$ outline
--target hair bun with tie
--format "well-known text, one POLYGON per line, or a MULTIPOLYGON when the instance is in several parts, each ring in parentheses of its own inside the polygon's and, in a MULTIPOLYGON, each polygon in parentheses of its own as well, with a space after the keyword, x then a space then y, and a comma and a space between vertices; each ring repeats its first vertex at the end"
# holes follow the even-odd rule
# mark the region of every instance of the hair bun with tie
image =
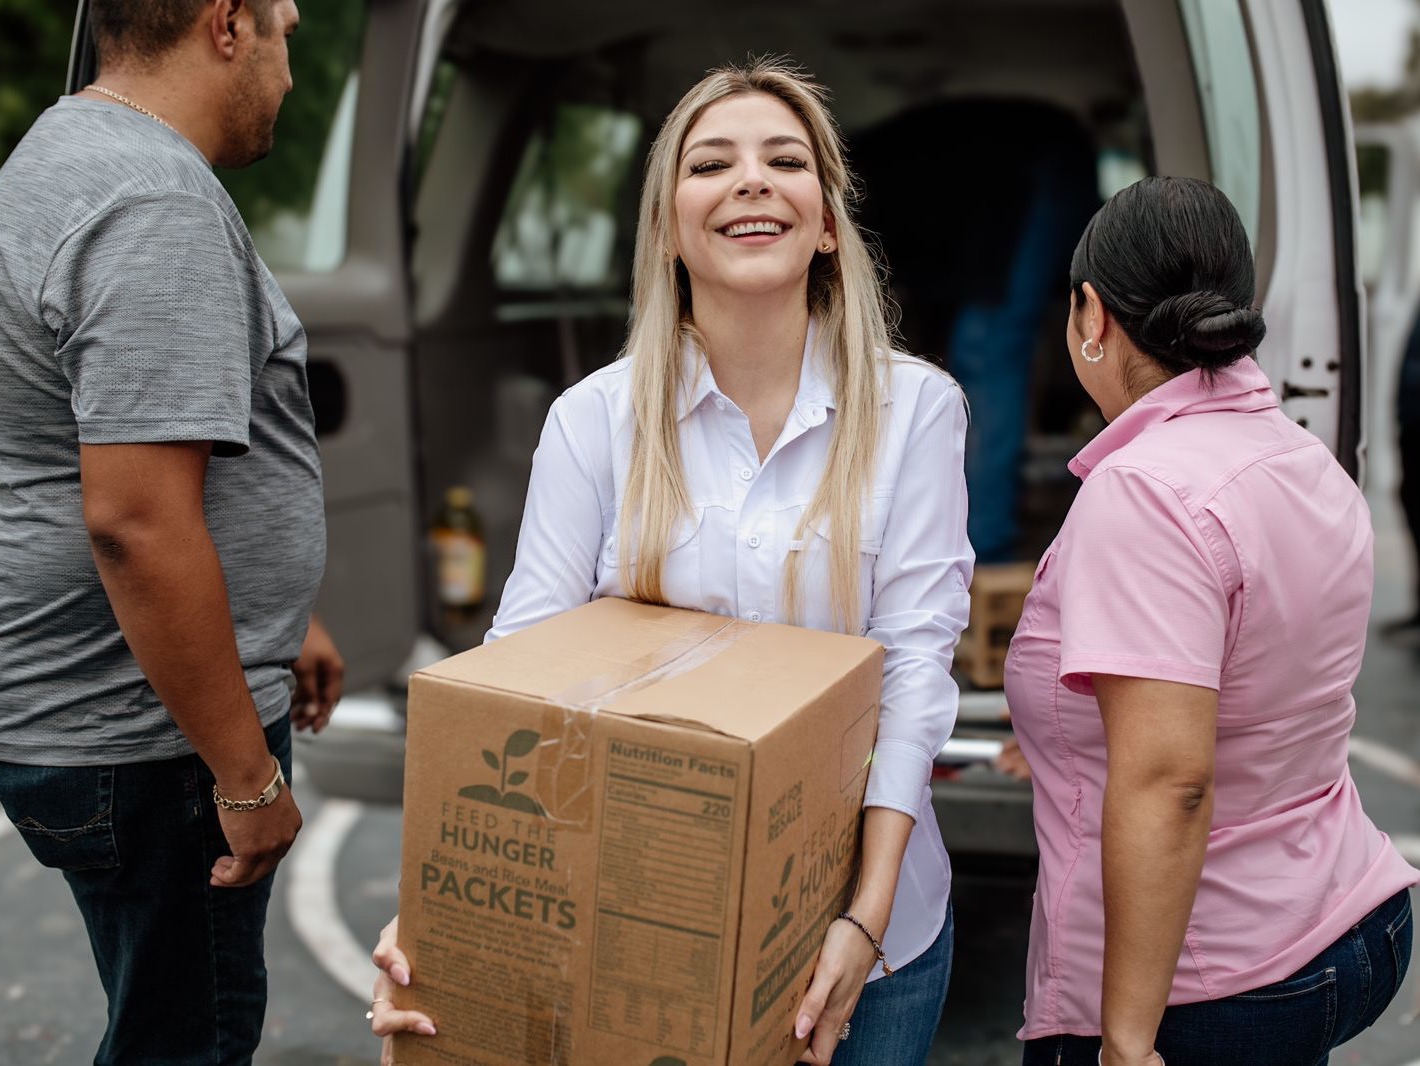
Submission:
POLYGON ((1254 351, 1265 335, 1266 327, 1261 312, 1249 307, 1239 307, 1217 292, 1195 291, 1166 298, 1149 311, 1140 325, 1137 341, 1141 347, 1167 365, 1171 363, 1203 368, 1221 368, 1254 351))

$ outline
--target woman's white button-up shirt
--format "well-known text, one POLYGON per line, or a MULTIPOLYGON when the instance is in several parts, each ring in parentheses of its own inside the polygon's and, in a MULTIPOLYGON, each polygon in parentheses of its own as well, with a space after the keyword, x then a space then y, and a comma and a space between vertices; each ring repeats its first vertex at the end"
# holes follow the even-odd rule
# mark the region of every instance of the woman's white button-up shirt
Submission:
MULTIPOLYGON (((901 810, 915 819, 884 944, 889 965, 902 966, 928 948, 943 927, 951 870, 931 804, 930 777, 934 756, 949 736, 956 718, 958 690, 949 673, 954 647, 967 621, 973 554, 967 538, 963 448, 967 417, 961 389, 945 373, 915 358, 895 355, 883 364, 885 414, 872 490, 861 517, 860 631, 886 647, 879 731, 864 804, 901 810)), ((703 356, 688 350, 694 385, 681 406, 680 448, 692 509, 673 533, 661 580, 668 604, 761 622, 783 622, 784 570, 789 551, 804 552, 800 570, 801 623, 815 628, 835 629, 828 576, 827 522, 796 539, 797 524, 822 477, 833 427, 834 398, 809 332, 796 399, 779 438, 761 464, 746 415, 718 389, 703 356)), ((514 567, 487 639, 492 640, 602 596, 626 597, 618 530, 632 437, 631 364, 624 358, 588 376, 554 402, 536 451, 514 567)))

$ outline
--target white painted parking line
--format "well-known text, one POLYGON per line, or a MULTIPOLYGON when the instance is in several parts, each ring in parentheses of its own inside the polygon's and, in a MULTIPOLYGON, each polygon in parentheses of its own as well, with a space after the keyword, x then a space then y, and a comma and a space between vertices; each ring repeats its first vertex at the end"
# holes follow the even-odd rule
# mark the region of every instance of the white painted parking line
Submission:
POLYGON ((1381 743, 1354 735, 1350 736, 1350 756, 1381 772, 1413 787, 1420 788, 1420 762, 1397 750, 1381 743))
POLYGON ((334 981, 362 1003, 368 1000, 376 971, 369 957, 373 945, 363 946, 355 938, 341 916, 335 888, 335 864, 342 844, 364 812, 363 804, 344 800, 328 800, 301 834, 292 855, 286 861, 288 913, 294 929, 313 957, 334 981))

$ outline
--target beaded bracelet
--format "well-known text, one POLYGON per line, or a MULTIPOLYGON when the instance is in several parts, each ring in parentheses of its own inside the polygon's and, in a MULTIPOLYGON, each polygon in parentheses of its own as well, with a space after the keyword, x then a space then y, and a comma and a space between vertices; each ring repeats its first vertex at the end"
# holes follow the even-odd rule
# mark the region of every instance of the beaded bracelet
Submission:
POLYGON ((870 942, 876 954, 878 962, 881 963, 884 975, 891 976, 895 971, 887 964, 881 944, 866 927, 866 926, 849 912, 845 910, 838 915, 839 919, 846 920, 859 929, 870 942))

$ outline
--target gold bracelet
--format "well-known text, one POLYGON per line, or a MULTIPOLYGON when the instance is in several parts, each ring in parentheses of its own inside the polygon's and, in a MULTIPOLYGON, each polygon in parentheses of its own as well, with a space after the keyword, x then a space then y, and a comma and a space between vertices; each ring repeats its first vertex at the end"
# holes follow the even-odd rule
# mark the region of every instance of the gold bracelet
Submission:
POLYGON ((233 800, 223 796, 215 781, 212 788, 214 802, 225 810, 242 812, 267 807, 275 801, 285 784, 285 780, 279 760, 273 754, 272 758, 275 772, 269 785, 254 799, 233 800))
POLYGON ((887 963, 881 944, 872 934, 865 925, 849 912, 845 910, 838 915, 839 919, 846 920, 859 929, 870 942, 876 954, 878 962, 882 965, 884 976, 890 976, 895 972, 887 963))

